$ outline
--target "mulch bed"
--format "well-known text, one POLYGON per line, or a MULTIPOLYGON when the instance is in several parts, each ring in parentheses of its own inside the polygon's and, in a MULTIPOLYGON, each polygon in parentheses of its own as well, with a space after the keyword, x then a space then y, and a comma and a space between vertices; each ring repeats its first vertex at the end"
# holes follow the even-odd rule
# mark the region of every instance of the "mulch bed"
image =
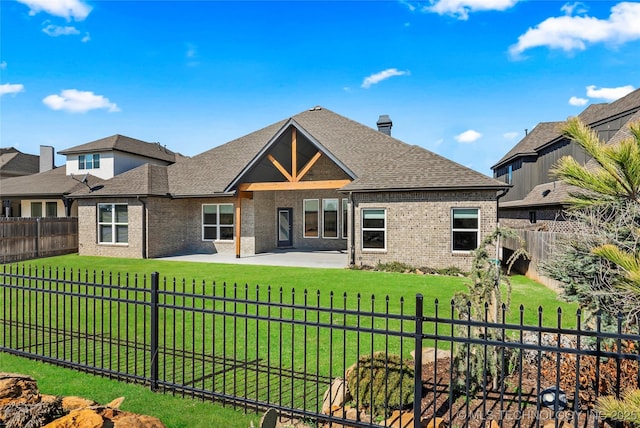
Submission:
POLYGON ((423 418, 431 419, 435 416, 444 419, 448 427, 468 427, 472 428, 485 426, 518 427, 536 427, 551 423, 555 426, 554 420, 558 420, 558 427, 562 421, 573 426, 586 427, 603 426, 593 411, 594 401, 579 398, 578 413, 573 412, 575 389, 575 372, 567 373, 572 364, 560 364, 564 371, 561 375, 560 387, 567 395, 568 409, 557 412, 554 419, 554 410, 537 404, 539 390, 556 385, 556 362, 543 363, 538 374, 538 367, 524 363, 522 370, 517 370, 505 379, 495 392, 488 387, 486 391, 481 390, 467 400, 464 396, 450 399, 450 358, 440 358, 434 363, 428 363, 423 366, 424 395, 422 401, 423 418), (434 372, 437 377, 434 382, 434 372), (573 385, 569 383, 574 378, 573 385))

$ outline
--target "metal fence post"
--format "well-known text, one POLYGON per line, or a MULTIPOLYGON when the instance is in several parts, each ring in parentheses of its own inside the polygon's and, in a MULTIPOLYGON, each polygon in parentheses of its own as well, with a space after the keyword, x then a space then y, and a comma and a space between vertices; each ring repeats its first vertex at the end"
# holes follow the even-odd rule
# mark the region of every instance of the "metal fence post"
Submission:
POLYGON ((422 353, 423 331, 423 296, 417 293, 416 298, 415 333, 415 355, 414 378, 414 395, 413 410, 414 428, 419 428, 422 426, 421 421, 421 409, 422 387, 422 353))
POLYGON ((158 390, 158 376, 159 366, 158 355, 159 345, 158 340, 159 328, 158 305, 159 275, 158 271, 151 274, 150 318, 151 338, 151 342, 150 381, 150 387, 152 391, 158 390))

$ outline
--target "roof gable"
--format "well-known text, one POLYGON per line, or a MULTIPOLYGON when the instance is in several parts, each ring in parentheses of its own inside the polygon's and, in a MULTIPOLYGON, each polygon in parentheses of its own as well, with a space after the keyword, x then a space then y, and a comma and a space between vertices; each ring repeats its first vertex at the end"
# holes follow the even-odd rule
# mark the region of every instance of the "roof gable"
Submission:
POLYGON ((168 195, 169 191, 167 171, 167 166, 148 164, 147 163, 118 175, 108 180, 102 181, 93 186, 80 189, 71 195, 74 197, 107 197, 114 196, 118 197, 127 196, 164 196, 168 195))
POLYGON ((325 147, 303 128, 293 119, 293 118, 289 118, 280 129, 227 187, 226 191, 232 190, 240 181, 265 181, 272 182, 283 181, 288 178, 275 165, 275 161, 291 174, 303 170, 312 161, 318 152, 323 157, 329 158, 333 164, 340 168, 342 177, 353 179, 357 176, 350 170, 325 147), (295 164, 294 166, 293 144, 294 138, 296 143, 295 164))
MULTIPOLYGON (((409 145, 386 134, 320 107, 315 107, 192 157, 165 167, 166 185, 171 196, 176 198, 217 196, 234 194, 239 185, 254 180, 289 180, 284 173, 292 174, 292 135, 295 129, 298 148, 296 167, 299 181, 341 181, 346 179, 358 181, 361 185, 349 189, 435 189, 506 188, 505 184, 421 148, 409 145), (278 168, 269 155, 283 167, 278 168)), ((149 180, 140 167, 104 182, 104 189, 91 193, 95 195, 130 195, 134 190, 142 194, 167 194, 144 186, 132 186, 133 180, 149 180)), ((156 183, 160 172, 153 170, 152 181, 156 183)), ((155 169, 148 165, 146 170, 155 169)))
POLYGON ((176 153, 157 143, 151 143, 125 136, 117 134, 112 136, 104 138, 57 152, 64 155, 75 154, 110 151, 118 151, 173 163, 176 161, 176 153))

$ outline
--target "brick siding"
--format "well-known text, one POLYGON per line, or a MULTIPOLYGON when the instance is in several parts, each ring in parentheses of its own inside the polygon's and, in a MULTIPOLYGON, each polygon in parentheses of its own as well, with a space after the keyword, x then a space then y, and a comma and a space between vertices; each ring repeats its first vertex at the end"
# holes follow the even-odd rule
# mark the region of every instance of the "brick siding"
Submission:
POLYGON ((451 208, 478 208, 480 219, 480 240, 495 230, 496 224, 496 191, 442 192, 398 192, 354 194, 355 206, 355 264, 374 266, 379 263, 402 262, 417 267, 444 268, 454 266, 466 271, 470 270, 473 256, 469 253, 452 253, 451 208), (361 217, 363 208, 385 208, 387 217, 386 232, 387 248, 383 251, 361 250, 361 217))

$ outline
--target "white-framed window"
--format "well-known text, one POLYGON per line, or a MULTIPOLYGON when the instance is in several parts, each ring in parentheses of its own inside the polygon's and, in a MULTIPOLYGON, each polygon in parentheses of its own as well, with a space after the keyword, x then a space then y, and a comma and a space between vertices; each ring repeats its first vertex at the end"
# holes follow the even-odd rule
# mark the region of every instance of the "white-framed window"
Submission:
POLYGON ((381 251, 386 250, 386 209, 362 209, 362 250, 377 250, 381 251))
POLYGON ((234 204, 202 204, 202 238, 204 241, 225 240, 233 240, 234 236, 234 204))
POLYGON ((100 168, 100 154, 90 154, 86 155, 79 155, 79 170, 90 169, 96 169, 100 168))
POLYGON ((303 238, 319 238, 319 199, 303 199, 303 209, 304 213, 303 220, 303 238))
POLYGON ((339 199, 323 199, 323 238, 338 238, 338 225, 339 219, 338 215, 339 199))
POLYGON ((467 252, 477 249, 479 242, 479 208, 452 208, 452 251, 467 252))
POLYGON ((342 222, 341 226, 342 234, 342 238, 345 239, 347 238, 348 230, 348 199, 343 197, 342 202, 342 222))
POLYGON ((128 208, 127 204, 100 203, 98 206, 98 242, 102 244, 128 244, 128 208))

